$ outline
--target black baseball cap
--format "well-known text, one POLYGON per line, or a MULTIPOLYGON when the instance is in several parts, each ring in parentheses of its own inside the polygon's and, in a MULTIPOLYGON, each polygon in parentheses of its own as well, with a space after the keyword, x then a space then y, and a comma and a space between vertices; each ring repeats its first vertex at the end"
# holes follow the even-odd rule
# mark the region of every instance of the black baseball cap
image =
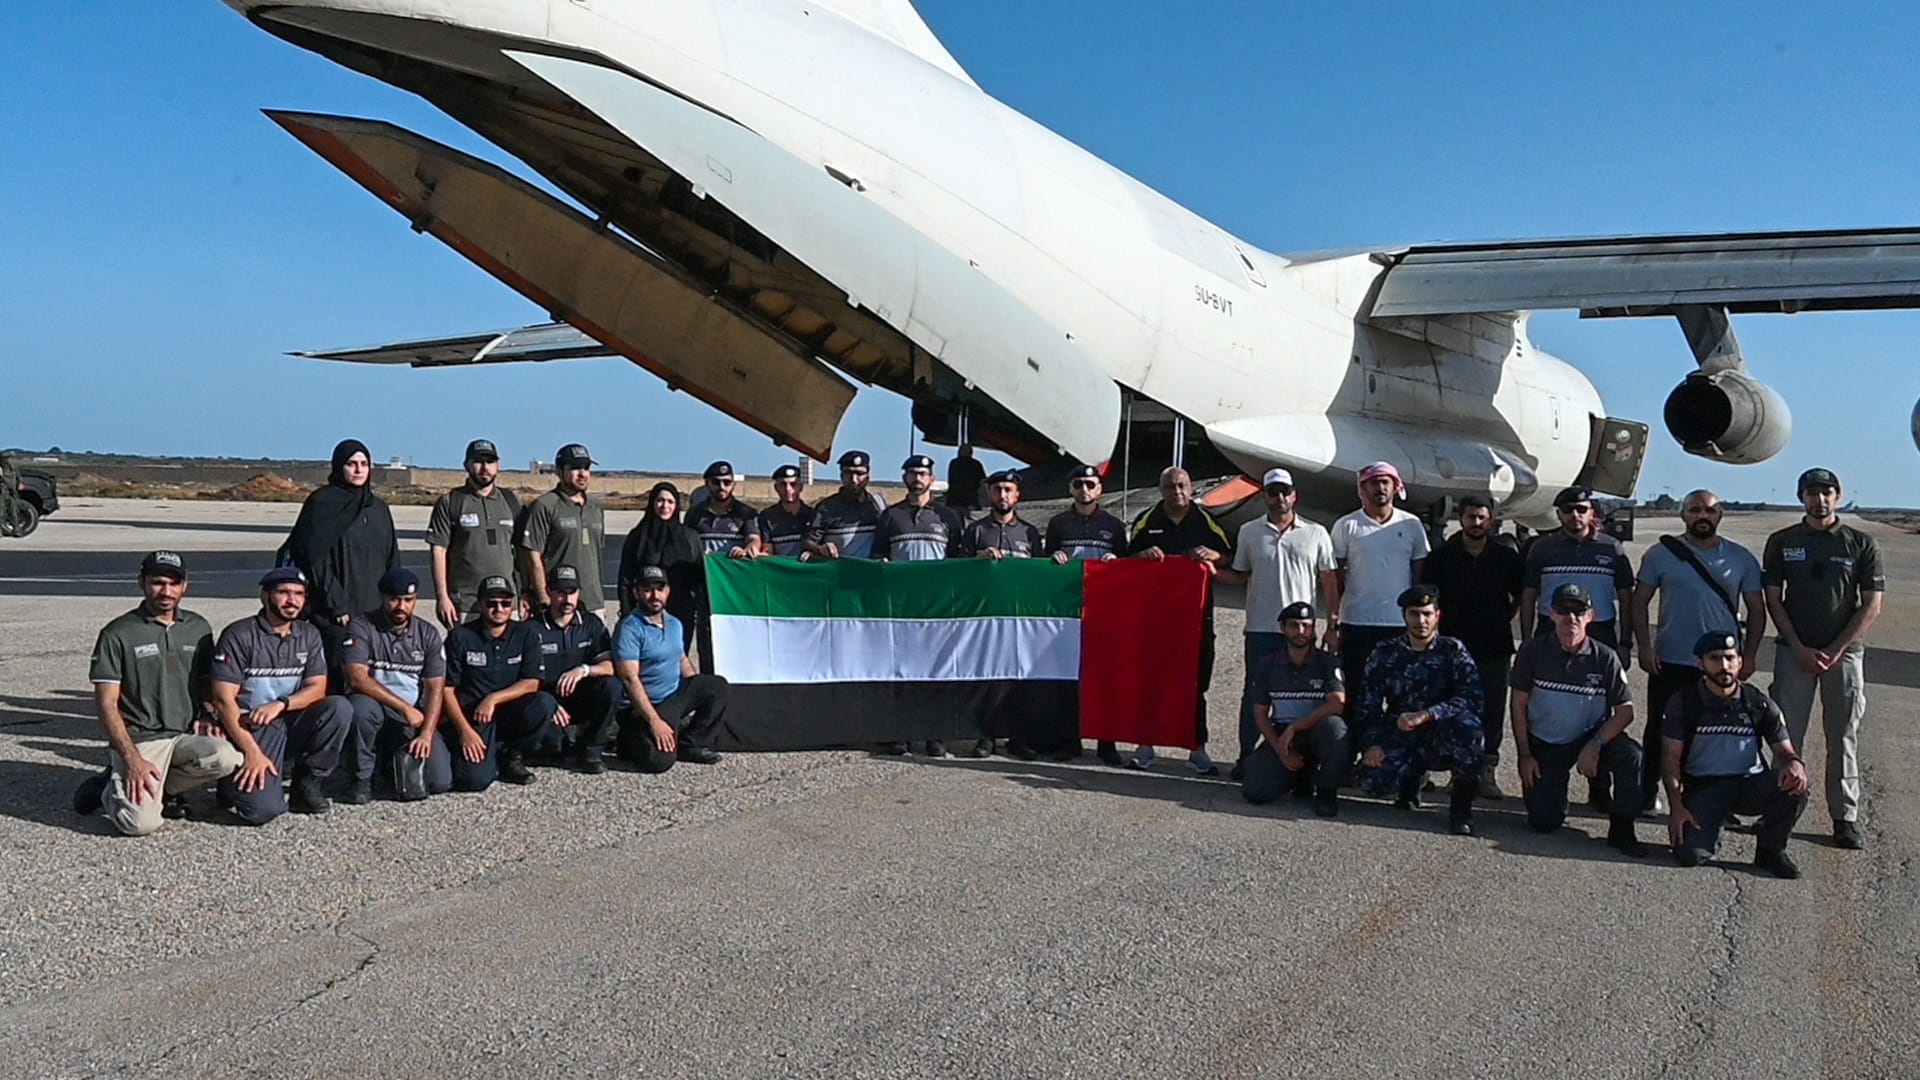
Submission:
POLYGON ((377 588, 381 595, 395 597, 417 595, 419 582, 415 573, 403 566, 386 571, 378 581, 377 588))
POLYGON ((1437 588, 1430 585, 1421 584, 1409 587, 1398 596, 1397 604, 1402 609, 1432 605, 1437 605, 1439 597, 1437 588))
POLYGON ((1594 495, 1590 487, 1577 485, 1562 489, 1555 497, 1553 504, 1557 509, 1580 503, 1592 503, 1594 495))
POLYGON ((1811 487, 1828 487, 1837 492, 1842 489, 1836 474, 1827 468, 1815 467, 1805 471, 1798 478, 1796 493, 1803 494, 1811 487))
POLYGON ((801 472, 797 466, 789 464, 776 467, 771 476, 772 480, 777 481, 801 478, 801 472))
POLYGON ((515 590, 506 577, 494 575, 483 579, 479 585, 477 591, 478 597, 483 598, 498 596, 506 596, 511 597, 515 595, 515 590))
POLYGON ((737 479, 733 466, 728 461, 720 460, 712 463, 706 468, 703 474, 703 479, 707 480, 724 479, 737 479))
POLYGON ((640 583, 668 583, 667 573, 659 566, 644 566, 639 571, 636 580, 640 583))
POLYGON ((581 444, 566 444, 555 454, 555 466, 561 468, 585 466, 591 468, 596 464, 591 457, 587 447, 581 444))
POLYGON ((842 468, 870 468, 870 455, 864 451, 856 450, 845 451, 839 458, 837 464, 842 468))
POLYGON ((988 476, 986 481, 989 485, 1003 483, 1011 483, 1020 487, 1023 479, 1018 471, 1010 469, 996 471, 988 476))
POLYGON ((1590 610, 1592 606, 1592 599, 1587 589, 1580 584, 1568 582, 1560 585, 1551 593, 1550 608, 1554 611, 1571 614, 1575 614, 1590 610))
POLYGON ((464 457, 464 462, 485 461, 498 461, 500 456, 494 443, 486 439, 475 439, 468 444, 464 457))
POLYGON ((182 556, 176 552, 165 550, 155 550, 147 554, 143 559, 140 566, 140 577, 169 576, 179 581, 186 581, 187 573, 182 556))
POLYGON ((1316 612, 1312 604, 1302 601, 1297 601, 1284 606, 1279 614, 1278 621, 1283 623, 1296 620, 1314 621, 1316 617, 1316 612))
POLYGON ((1068 475, 1070 480, 1079 479, 1091 479, 1100 480, 1104 478, 1097 467, 1089 464, 1085 464, 1075 467, 1068 475))
POLYGON ((552 568, 547 576, 548 587, 550 591, 565 590, 580 590, 580 584, 578 571, 574 566, 567 564, 561 564, 552 568))
POLYGON ((925 469, 930 471, 934 470, 934 462, 930 456, 916 454, 906 458, 901 467, 903 472, 918 469, 925 469))
POLYGON ((1693 652, 1696 657, 1702 657, 1709 653, 1730 650, 1738 650, 1739 645, 1738 638, 1732 633, 1721 631, 1704 633, 1694 644, 1693 652))
POLYGON ((307 583, 305 576, 296 566, 284 566, 269 570, 260 580, 259 585, 262 590, 274 588, 282 584, 298 584, 304 587, 307 583))

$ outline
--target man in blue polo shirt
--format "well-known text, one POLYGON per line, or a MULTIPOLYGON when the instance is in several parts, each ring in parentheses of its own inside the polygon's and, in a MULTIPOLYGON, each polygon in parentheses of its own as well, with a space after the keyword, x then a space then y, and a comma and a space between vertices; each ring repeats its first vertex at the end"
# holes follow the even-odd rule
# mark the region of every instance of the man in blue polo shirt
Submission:
POLYGON ((642 568, 633 586, 635 607, 618 625, 612 648, 614 672, 626 690, 629 708, 620 720, 619 753, 645 773, 664 773, 678 760, 707 765, 718 763, 722 756, 711 747, 713 736, 725 715, 730 689, 724 677, 697 673, 685 654, 679 621, 665 610, 670 588, 665 570, 651 566, 642 568))
POLYGON ((1568 782, 1573 769, 1592 779, 1605 771, 1613 781, 1613 799, 1607 843, 1631 857, 1644 857, 1648 851, 1634 836, 1634 821, 1641 804, 1641 748, 1625 733, 1634 718, 1630 690, 1618 655, 1586 633, 1592 614, 1591 600, 1583 586, 1570 582, 1555 589, 1549 603, 1555 630, 1551 637, 1531 637, 1517 653, 1510 672, 1511 714, 1518 768, 1530 828, 1542 833, 1555 831, 1564 823, 1568 806, 1568 782))
POLYGON ((1249 693, 1254 696, 1254 721, 1264 741, 1249 754, 1243 773, 1243 796, 1253 804, 1274 802, 1289 790, 1312 791, 1314 813, 1327 818, 1338 814, 1337 788, 1351 756, 1344 712, 1346 696, 1338 657, 1315 644, 1316 614, 1312 604, 1297 600, 1281 610, 1278 619, 1285 645, 1265 658, 1248 676, 1249 693))

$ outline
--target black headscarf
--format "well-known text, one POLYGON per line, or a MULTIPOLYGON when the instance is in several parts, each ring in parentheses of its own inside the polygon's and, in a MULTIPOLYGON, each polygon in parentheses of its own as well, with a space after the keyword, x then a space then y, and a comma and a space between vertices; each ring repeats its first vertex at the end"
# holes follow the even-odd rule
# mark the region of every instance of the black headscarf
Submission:
POLYGON ((295 566, 308 569, 335 546, 348 529, 369 507, 374 499, 370 471, 367 483, 357 486, 349 484, 344 473, 344 465, 356 453, 366 455, 371 464, 371 454, 362 442, 350 438, 337 444, 330 459, 331 467, 327 485, 310 494, 293 528, 286 549, 295 566))
POLYGON ((650 488, 641 520, 629 533, 623 546, 619 572, 619 582, 624 606, 640 570, 648 566, 658 566, 667 572, 673 599, 691 600, 693 588, 697 585, 700 562, 700 545, 694 532, 682 522, 686 502, 673 484, 663 481, 650 488), (655 499, 663 491, 673 494, 676 502, 676 514, 670 519, 661 519, 653 510, 655 499))

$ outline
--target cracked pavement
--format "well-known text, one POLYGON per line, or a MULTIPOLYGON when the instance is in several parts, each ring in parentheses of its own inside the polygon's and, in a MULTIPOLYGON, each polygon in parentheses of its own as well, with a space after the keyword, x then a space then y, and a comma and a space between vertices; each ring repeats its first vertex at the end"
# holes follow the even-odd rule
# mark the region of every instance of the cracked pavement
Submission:
MULTIPOLYGON (((1807 876, 1788 883, 1750 872, 1751 835, 1730 832, 1717 866, 1693 870, 1619 857, 1600 842, 1605 823, 1582 810, 1554 837, 1527 832, 1516 799, 1482 805, 1480 838, 1443 836, 1441 808, 1412 816, 1354 799, 1329 823, 1296 806, 1249 808, 1230 784, 1190 779, 1176 750, 1143 775, 1089 764, 874 759, 861 754, 733 755, 715 768, 583 777, 547 768, 530 788, 358 807, 251 830, 214 821, 176 822, 146 840, 122 840, 66 808, 72 786, 103 758, 91 719, 83 664, 96 627, 132 603, 131 568, 141 550, 177 546, 198 570, 188 602, 219 627, 253 609, 253 582, 294 507, 76 501, 25 543, 0 543, 0 880, 9 917, 0 924, 0 1076, 419 1074, 649 1076, 1279 1076, 1421 1073, 1468 1077, 1920 1076, 1917 758, 1908 720, 1920 704, 1920 619, 1906 602, 1920 573, 1920 538, 1875 525, 1895 587, 1866 664, 1872 688, 1865 742, 1870 851, 1850 854, 1825 845, 1826 808, 1817 794, 1793 848, 1807 876)), ((1217 754, 1233 740, 1241 615, 1226 594, 1211 720, 1217 754)), ((409 563, 424 565, 423 510, 397 510, 409 563)), ((1785 518, 1732 516, 1727 532, 1752 547, 1785 518)), ((1636 554, 1672 523, 1643 518, 1636 554)))

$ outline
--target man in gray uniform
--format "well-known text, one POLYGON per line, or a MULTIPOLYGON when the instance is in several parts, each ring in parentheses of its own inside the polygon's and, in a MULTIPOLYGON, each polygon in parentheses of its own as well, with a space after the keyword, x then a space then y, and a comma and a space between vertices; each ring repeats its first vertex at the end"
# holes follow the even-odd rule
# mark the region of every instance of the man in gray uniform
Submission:
POLYGON ((771 555, 800 559, 807 558, 806 543, 808 534, 814 526, 817 511, 801 500, 804 482, 799 469, 792 465, 782 465, 771 474, 776 503, 757 514, 752 529, 753 553, 757 556, 771 555))
POLYGON ((1779 632, 1770 693, 1784 715, 1795 745, 1804 745, 1817 691, 1827 740, 1825 793, 1837 846, 1859 850, 1865 844, 1858 825, 1862 800, 1858 746, 1859 728, 1865 712, 1864 639, 1881 611, 1886 578, 1874 538, 1838 520, 1841 484, 1831 471, 1817 467, 1802 474, 1797 487, 1805 512, 1803 520, 1769 536, 1762 556, 1766 605, 1779 632))
POLYGON ((478 583, 487 576, 498 575, 517 580, 513 543, 514 528, 520 512, 519 498, 511 491, 497 485, 500 458, 493 442, 478 438, 469 443, 465 455, 466 482, 442 495, 432 507, 427 534, 431 554, 437 616, 442 626, 452 628, 471 612, 478 583))
POLYGON ((1613 799, 1607 843, 1630 857, 1646 857, 1647 849, 1634 836, 1634 823, 1641 804, 1641 748, 1625 733, 1633 721, 1631 694, 1619 656, 1586 632, 1593 613, 1591 600, 1583 586, 1569 582, 1556 588, 1549 602, 1556 633, 1529 638, 1514 658, 1510 672, 1511 716, 1517 760, 1529 828, 1547 834, 1564 824, 1568 806, 1568 783, 1573 769, 1590 778, 1606 771, 1613 780, 1613 799))
POLYGON ((875 529, 886 506, 878 495, 867 490, 870 477, 870 456, 864 451, 852 450, 843 453, 838 460, 842 483, 839 491, 823 500, 816 506, 814 523, 808 533, 805 550, 812 559, 851 558, 872 558, 875 529))
POLYGON ((1316 614, 1312 604, 1297 600, 1280 610, 1279 623, 1286 644, 1280 651, 1267 655, 1248 677, 1249 692, 1255 696, 1254 721, 1264 741, 1247 757, 1243 774, 1243 796, 1253 804, 1271 803, 1291 789, 1305 794, 1310 780, 1315 814, 1329 818, 1338 814, 1337 788, 1351 755, 1344 712, 1346 695, 1338 656, 1315 645, 1316 614))
POLYGON ((294 566, 270 570, 261 580, 262 611, 225 628, 217 641, 211 667, 211 701, 228 739, 243 755, 241 768, 220 783, 221 794, 244 823, 262 825, 288 811, 315 815, 330 809, 324 786, 339 760, 351 719, 351 707, 344 697, 327 695, 327 663, 320 631, 302 616, 307 600, 306 577, 294 566), (292 762, 292 797, 286 795, 289 758, 292 762))
POLYGON ((903 462, 902 472, 906 495, 901 501, 888 507, 877 523, 874 534, 873 554, 876 559, 898 562, 941 560, 959 555, 964 525, 956 511, 932 499, 933 460, 925 455, 912 455, 903 462))
POLYGON ((400 568, 387 572, 378 583, 383 603, 378 610, 355 617, 350 623, 344 661, 353 718, 352 782, 343 801, 362 805, 372 800, 372 778, 382 755, 394 766, 394 795, 407 800, 451 790, 452 768, 447 745, 439 730, 446 670, 443 635, 416 615, 418 580, 412 571, 400 568))
POLYGON ((143 559, 139 574, 143 603, 107 624, 98 636, 90 664, 96 710, 110 749, 108 772, 83 783, 74 796, 74 808, 83 815, 101 811, 124 835, 147 835, 159 828, 165 818, 187 817, 185 792, 223 779, 241 766, 242 753, 200 721, 199 704, 213 650, 211 627, 203 617, 178 606, 187 589, 187 573, 179 553, 154 550, 143 559))
POLYGON ((1783 878, 1798 878, 1799 869, 1785 851, 1793 827, 1807 806, 1808 777, 1777 704, 1739 679, 1741 659, 1738 639, 1731 634, 1709 633, 1696 642, 1695 650, 1704 680, 1674 694, 1663 720, 1663 778, 1671 808, 1669 830, 1676 862, 1691 867, 1711 858, 1728 814, 1757 815, 1755 865, 1783 878), (1763 743, 1774 751, 1771 768, 1762 752, 1763 743))
POLYGON ((529 504, 519 523, 516 544, 521 553, 524 587, 530 592, 535 610, 547 607, 549 600, 545 585, 551 568, 563 564, 572 565, 578 570, 583 609, 600 614, 606 605, 601 576, 605 538, 604 507, 600 499, 589 492, 594 464, 585 445, 570 444, 561 448, 555 456, 556 487, 529 504))

